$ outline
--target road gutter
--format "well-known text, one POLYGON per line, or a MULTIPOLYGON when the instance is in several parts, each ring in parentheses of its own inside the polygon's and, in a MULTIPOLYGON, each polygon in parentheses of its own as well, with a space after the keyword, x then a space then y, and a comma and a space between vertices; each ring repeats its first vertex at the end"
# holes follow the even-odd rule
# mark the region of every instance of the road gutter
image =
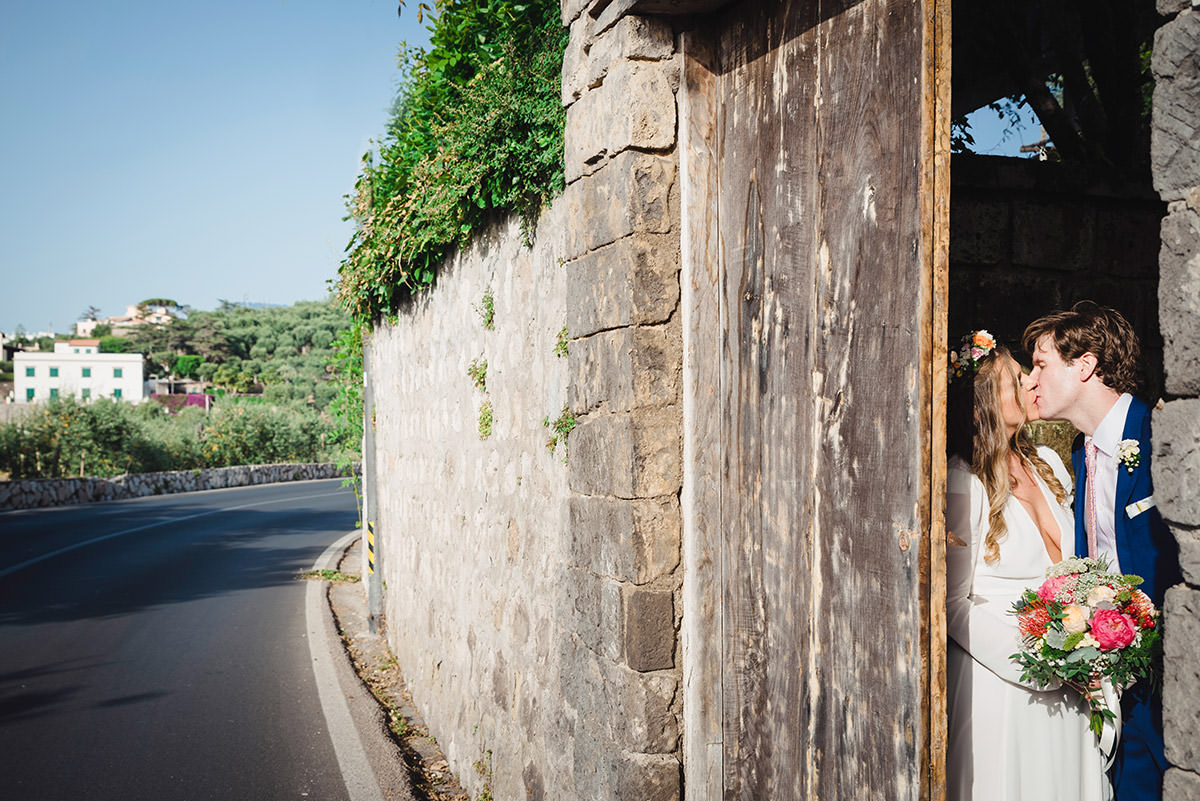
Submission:
MULTIPOLYGON (((385 801, 337 676, 335 658, 330 645, 338 640, 325 596, 328 584, 323 581, 309 581, 306 590, 306 627, 319 698, 328 730, 350 801, 385 801)), ((331 545, 314 563, 314 570, 335 570, 342 553, 362 534, 354 530, 331 545)))

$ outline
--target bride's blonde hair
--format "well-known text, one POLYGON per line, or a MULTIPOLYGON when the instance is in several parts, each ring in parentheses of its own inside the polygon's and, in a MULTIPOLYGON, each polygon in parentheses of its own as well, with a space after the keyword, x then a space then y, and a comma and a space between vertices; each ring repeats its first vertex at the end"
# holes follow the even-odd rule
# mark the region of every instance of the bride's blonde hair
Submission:
POLYGON ((952 383, 949 393, 948 414, 948 447, 951 454, 957 454, 971 465, 972 472, 983 483, 989 504, 988 531, 984 539, 984 561, 993 565, 999 558, 999 547, 1008 532, 1003 513, 1011 493, 1013 481, 1009 468, 1009 453, 1013 452, 1032 467, 1052 491, 1060 504, 1067 503, 1066 492, 1048 464, 1038 455, 1036 447, 1023 426, 1012 438, 1008 437, 1001 409, 1003 381, 1011 382, 1017 405, 1025 409, 1018 378, 1005 368, 1012 354, 1002 346, 998 347, 978 361, 978 369, 974 376, 966 375, 952 383))

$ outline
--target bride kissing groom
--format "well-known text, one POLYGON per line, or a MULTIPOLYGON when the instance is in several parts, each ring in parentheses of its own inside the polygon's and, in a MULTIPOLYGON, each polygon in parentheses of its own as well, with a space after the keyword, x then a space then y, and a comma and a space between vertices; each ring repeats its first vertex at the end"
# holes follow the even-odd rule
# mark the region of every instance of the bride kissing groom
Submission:
POLYGON ((1160 700, 1143 682, 1125 690, 1122 702, 1124 730, 1109 780, 1085 701, 1071 688, 1025 683, 1010 656, 1021 647, 1021 634, 1009 609, 1027 588, 1040 585, 1049 566, 1072 556, 1106 556, 1113 571, 1143 576, 1142 588, 1159 607, 1166 589, 1180 579, 1176 547, 1153 502, 1149 469, 1151 448, 1149 407, 1133 396, 1141 366, 1138 341, 1128 322, 1116 311, 1084 302, 1032 322, 1022 340, 1033 357, 1033 371, 1025 377, 1011 354, 985 331, 971 332, 951 358, 952 377, 948 393, 948 448, 947 525, 949 533, 947 592, 949 710, 948 798, 955 799, 1076 799, 1086 801, 1159 799, 1164 769, 1160 700), (1067 420, 1082 432, 1074 444, 1073 477, 1052 449, 1033 445, 1023 425, 1039 418, 1067 420))

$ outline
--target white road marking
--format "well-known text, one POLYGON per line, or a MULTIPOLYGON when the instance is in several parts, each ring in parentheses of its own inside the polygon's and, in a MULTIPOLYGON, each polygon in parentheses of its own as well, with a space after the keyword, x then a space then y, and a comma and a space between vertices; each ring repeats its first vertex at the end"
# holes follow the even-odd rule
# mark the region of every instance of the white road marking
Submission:
MULTIPOLYGON (((324 596, 327 582, 313 580, 308 583, 306 601, 306 619, 309 645, 319 697, 329 733, 350 801, 385 801, 337 678, 331 644, 337 640, 328 629, 332 624, 324 596)), ((339 557, 353 541, 361 536, 361 532, 353 531, 332 544, 315 562, 313 570, 335 569, 339 557)))
MULTIPOLYGON (((0 577, 6 576, 36 564, 78 549, 112 539, 156 527, 230 511, 275 504, 296 502, 294 497, 243 504, 236 506, 226 507, 159 521, 107 534, 60 548, 0 570, 0 577)), ((316 495, 304 495, 305 499, 324 497, 340 494, 335 492, 316 495)))

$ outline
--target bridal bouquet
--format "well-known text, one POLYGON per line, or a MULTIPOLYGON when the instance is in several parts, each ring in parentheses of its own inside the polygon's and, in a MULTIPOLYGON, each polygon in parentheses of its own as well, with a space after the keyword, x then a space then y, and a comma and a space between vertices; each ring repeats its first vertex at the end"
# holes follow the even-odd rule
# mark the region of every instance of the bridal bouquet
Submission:
POLYGON ((1159 639, 1158 620, 1160 614, 1146 594, 1137 588, 1141 577, 1110 572, 1106 559, 1070 558, 1048 568, 1045 581, 1037 589, 1026 589, 1011 611, 1018 617, 1018 627, 1023 639, 1023 649, 1010 657, 1022 668, 1022 679, 1046 688, 1055 678, 1079 691, 1090 702, 1092 730, 1100 735, 1104 722, 1115 717, 1092 688, 1094 680, 1108 678, 1114 687, 1123 688, 1150 674, 1154 649, 1159 639))

